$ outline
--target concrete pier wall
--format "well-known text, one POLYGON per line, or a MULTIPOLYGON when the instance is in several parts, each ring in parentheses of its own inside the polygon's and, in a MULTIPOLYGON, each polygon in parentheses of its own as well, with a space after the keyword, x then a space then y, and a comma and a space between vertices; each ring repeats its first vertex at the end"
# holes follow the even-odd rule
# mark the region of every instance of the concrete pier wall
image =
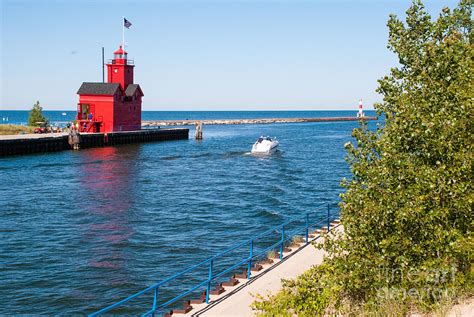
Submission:
POLYGON ((173 140, 188 139, 189 135, 189 129, 162 129, 158 130, 154 129, 145 130, 124 132, 108 133, 106 137, 107 141, 107 145, 114 145, 132 143, 138 143, 160 141, 173 140))
POLYGON ((4 137, 0 137, 0 156, 6 156, 24 154, 29 154, 41 152, 63 151, 71 148, 68 143, 68 138, 66 134, 61 134, 59 135, 49 136, 43 135, 43 137, 39 137, 35 135, 35 137, 29 137, 26 135, 18 136, 18 138, 4 137))
MULTIPOLYGON (((111 146, 121 144, 136 143, 151 142, 173 140, 188 139, 189 135, 189 129, 148 129, 146 130, 108 133, 86 133, 80 134, 80 149, 95 147, 111 146)), ((64 133, 58 134, 28 135, 4 136, 0 136, 0 156, 21 155, 26 154, 57 151, 70 150, 72 149, 68 142, 68 134, 64 133)))

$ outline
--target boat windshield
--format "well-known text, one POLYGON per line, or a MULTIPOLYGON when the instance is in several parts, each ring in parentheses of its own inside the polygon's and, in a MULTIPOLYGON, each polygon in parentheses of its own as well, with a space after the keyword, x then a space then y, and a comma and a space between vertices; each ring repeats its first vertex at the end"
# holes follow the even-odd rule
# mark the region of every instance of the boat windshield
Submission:
POLYGON ((273 142, 274 140, 270 137, 264 137, 262 136, 258 138, 257 143, 262 143, 264 140, 267 141, 273 142))

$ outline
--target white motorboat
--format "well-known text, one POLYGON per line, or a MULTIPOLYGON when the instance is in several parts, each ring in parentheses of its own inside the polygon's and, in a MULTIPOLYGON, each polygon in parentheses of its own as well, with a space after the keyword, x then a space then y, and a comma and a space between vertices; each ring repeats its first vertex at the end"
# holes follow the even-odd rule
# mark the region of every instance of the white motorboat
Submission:
POLYGON ((278 147, 279 143, 275 138, 261 136, 254 144, 252 147, 251 153, 260 154, 268 154, 273 153, 276 149, 278 147))

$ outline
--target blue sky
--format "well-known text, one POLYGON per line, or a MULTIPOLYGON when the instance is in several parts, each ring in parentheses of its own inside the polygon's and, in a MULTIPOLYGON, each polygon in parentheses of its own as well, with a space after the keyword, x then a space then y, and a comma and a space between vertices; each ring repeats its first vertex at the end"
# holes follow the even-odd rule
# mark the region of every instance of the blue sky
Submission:
MULTIPOLYGON (((35 101, 40 100, 46 110, 75 109, 78 98, 76 92, 83 81, 101 81, 101 46, 105 47, 106 60, 122 41, 122 15, 134 24, 126 33, 126 48, 130 58, 135 60, 135 82, 140 84, 145 94, 143 101, 144 110, 320 110, 354 109, 362 97, 367 108, 382 98, 375 91, 378 79, 397 63, 395 56, 386 48, 388 32, 386 26, 389 13, 395 13, 402 18, 411 0, 359 1, 266 1, 262 0, 248 1, 215 0, 211 1, 142 1, 82 1, 0 0, 1 20, 1 74, 0 109, 29 109, 35 101)), ((456 1, 425 1, 428 10, 435 18, 443 6, 455 7, 456 1)))

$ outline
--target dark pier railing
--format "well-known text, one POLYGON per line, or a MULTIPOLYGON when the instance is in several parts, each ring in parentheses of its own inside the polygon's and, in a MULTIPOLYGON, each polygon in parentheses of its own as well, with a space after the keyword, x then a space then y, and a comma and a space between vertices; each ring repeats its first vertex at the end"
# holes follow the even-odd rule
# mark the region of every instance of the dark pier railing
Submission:
POLYGON ((123 59, 123 62, 116 62, 118 61, 114 59, 110 59, 106 62, 109 64, 116 64, 125 65, 123 64, 128 65, 134 65, 134 60, 127 59, 123 59))
POLYGON ((200 289, 206 289, 202 292, 201 302, 209 303, 209 294, 213 294, 211 287, 219 281, 235 272, 237 269, 245 267, 244 273, 240 274, 250 280, 255 263, 259 259, 266 258, 269 252, 278 250, 279 259, 282 260, 286 245, 296 236, 304 237, 304 242, 308 245, 310 236, 310 230, 323 227, 328 233, 331 229, 331 222, 338 218, 339 212, 337 203, 331 204, 324 204, 317 206, 314 212, 307 213, 302 216, 291 218, 280 225, 267 230, 256 235, 250 239, 239 243, 213 256, 174 275, 150 286, 132 295, 96 312, 89 315, 91 317, 99 316, 112 311, 116 312, 126 304, 137 298, 146 296, 145 294, 153 298, 149 305, 148 311, 143 308, 142 316, 155 316, 155 314, 163 314, 168 307, 179 300, 198 291, 200 289), (197 277, 198 281, 195 285, 182 292, 170 299, 165 299, 160 302, 160 290, 163 286, 186 276, 190 273, 196 273, 200 268, 203 276, 197 277), (220 269, 216 267, 218 260, 238 249, 247 246, 247 251, 248 256, 241 257, 237 260, 220 267, 220 269), (280 237, 277 241, 268 245, 258 248, 257 243, 263 239, 269 241, 272 236, 280 237))

